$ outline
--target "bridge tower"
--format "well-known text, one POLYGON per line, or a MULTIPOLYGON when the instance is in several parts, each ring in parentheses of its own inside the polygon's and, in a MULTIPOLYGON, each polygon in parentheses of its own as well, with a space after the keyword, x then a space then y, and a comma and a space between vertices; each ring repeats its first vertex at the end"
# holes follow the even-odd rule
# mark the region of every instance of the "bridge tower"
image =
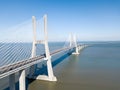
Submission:
POLYGON ((51 81, 57 81, 56 77, 54 76, 51 62, 51 58, 48 44, 48 40, 47 25, 47 15, 44 15, 43 19, 44 17, 44 40, 36 40, 36 20, 34 16, 32 17, 33 23, 33 44, 31 57, 35 57, 36 55, 36 45, 39 44, 43 44, 45 48, 45 54, 46 58, 43 60, 46 60, 47 66, 48 76, 44 75, 40 75, 36 77, 34 77, 35 68, 34 64, 32 67, 31 65, 30 72, 30 78, 32 78, 32 77, 36 79, 44 80, 51 81))
POLYGON ((71 32, 69 35, 69 42, 70 42, 69 46, 72 47, 74 41, 73 38, 73 34, 71 32))
POLYGON ((75 47, 75 52, 71 53, 73 54, 77 54, 75 55, 79 54, 79 48, 77 44, 76 35, 74 34, 75 35, 71 34, 70 35, 70 47, 73 46, 75 47))

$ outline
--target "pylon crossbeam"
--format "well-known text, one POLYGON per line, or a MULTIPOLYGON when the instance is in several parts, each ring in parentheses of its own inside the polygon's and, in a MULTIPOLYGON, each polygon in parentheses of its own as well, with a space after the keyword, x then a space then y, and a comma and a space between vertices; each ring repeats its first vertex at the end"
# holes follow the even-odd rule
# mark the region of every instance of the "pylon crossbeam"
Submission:
POLYGON ((35 43, 39 44, 45 44, 44 40, 40 40, 35 43))

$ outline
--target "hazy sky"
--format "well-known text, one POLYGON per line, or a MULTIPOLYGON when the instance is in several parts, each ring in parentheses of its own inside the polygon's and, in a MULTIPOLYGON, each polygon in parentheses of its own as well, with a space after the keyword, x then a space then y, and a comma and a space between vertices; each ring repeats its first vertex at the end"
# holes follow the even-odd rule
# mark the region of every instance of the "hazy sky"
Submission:
MULTIPOLYGON (((5 30, 8 34, 12 32, 6 29, 13 26, 14 26, 25 21, 30 20, 33 15, 37 17, 35 18, 39 18, 46 14, 48 15, 48 26, 49 36, 50 40, 55 41, 53 40, 59 41, 57 40, 62 40, 67 37, 69 33, 77 33, 79 40, 86 41, 88 40, 93 41, 101 40, 104 41, 110 40, 111 41, 116 40, 120 40, 120 0, 0 0, 0 32, 1 34, 5 30)), ((27 36, 22 35, 22 33, 19 34, 25 39, 27 36)), ((29 30, 24 31, 27 33, 28 31, 29 30)), ((16 39, 18 38, 12 37, 16 39)), ((5 37, 5 35, 2 36, 5 37)))

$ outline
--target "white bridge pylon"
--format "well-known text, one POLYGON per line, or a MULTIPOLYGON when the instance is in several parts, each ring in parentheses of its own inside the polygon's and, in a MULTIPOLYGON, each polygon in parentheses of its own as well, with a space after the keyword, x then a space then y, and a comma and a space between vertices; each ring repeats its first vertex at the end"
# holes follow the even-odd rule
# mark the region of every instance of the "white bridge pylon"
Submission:
POLYGON ((74 46, 75 48, 75 52, 71 53, 76 55, 81 54, 79 52, 79 48, 77 44, 76 35, 74 34, 75 35, 71 34, 70 33, 69 39, 70 37, 70 47, 74 46))
POLYGON ((44 39, 42 40, 37 40, 36 33, 38 32, 36 32, 37 30, 36 25, 37 27, 36 23, 36 19, 34 15, 32 18, 33 26, 33 42, 32 47, 31 58, 28 59, 23 61, 18 62, 8 65, 4 66, 6 67, 1 67, 0 70, 0 79, 4 77, 9 76, 9 86, 10 90, 15 90, 15 76, 16 72, 19 72, 19 90, 26 90, 26 69, 30 67, 29 77, 28 78, 43 80, 52 81, 57 81, 57 79, 54 75, 51 61, 51 55, 54 55, 63 51, 63 52, 70 51, 70 55, 72 51, 73 53, 71 54, 79 54, 79 51, 83 49, 85 47, 89 45, 77 45, 76 36, 71 34, 69 38, 69 42, 67 42, 67 46, 63 48, 59 49, 55 51, 50 54, 48 43, 47 25, 47 15, 44 15, 43 20, 44 18, 44 39), (40 75, 36 76, 34 75, 35 71, 36 67, 35 69, 35 64, 40 62, 35 62, 37 61, 39 61, 37 60, 44 61, 39 59, 43 59, 43 57, 46 62, 47 66, 47 73, 48 71, 47 75, 40 75), (36 57, 36 54, 37 44, 43 44, 45 49, 45 56, 42 55, 38 57, 36 57))
POLYGON ((32 52, 31 57, 35 57, 36 55, 36 45, 39 44, 43 44, 45 48, 45 54, 46 58, 43 60, 47 60, 47 68, 48 76, 46 75, 40 75, 36 77, 34 77, 35 67, 34 65, 30 67, 30 78, 38 79, 42 80, 53 81, 57 81, 57 80, 53 73, 53 70, 51 62, 51 58, 48 44, 48 40, 47 27, 47 15, 44 15, 43 19, 44 17, 44 40, 37 40, 36 37, 36 21, 35 16, 32 17, 33 25, 33 41, 32 52))

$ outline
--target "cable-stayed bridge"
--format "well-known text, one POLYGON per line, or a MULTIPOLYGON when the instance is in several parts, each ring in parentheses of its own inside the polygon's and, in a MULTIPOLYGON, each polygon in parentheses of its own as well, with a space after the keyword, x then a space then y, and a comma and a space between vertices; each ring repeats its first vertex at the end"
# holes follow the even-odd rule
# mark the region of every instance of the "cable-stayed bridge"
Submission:
POLYGON ((71 34, 69 37, 69 40, 65 42, 65 44, 61 48, 51 51, 50 51, 48 43, 48 39, 47 24, 47 15, 44 15, 43 19, 44 25, 43 23, 44 27, 43 40, 37 40, 37 29, 36 18, 34 16, 32 17, 33 29, 33 43, 23 43, 19 42, 14 43, 8 42, 4 42, 0 44, 0 64, 0 79, 4 78, 5 77, 9 76, 9 80, 10 82, 9 84, 10 90, 15 90, 15 73, 18 72, 19 72, 19 89, 21 90, 25 90, 26 88, 25 80, 26 74, 25 75, 26 69, 26 68, 30 68, 29 71, 29 75, 26 77, 30 78, 44 80, 53 81, 57 81, 57 79, 54 75, 52 66, 51 62, 52 56, 53 56, 60 53, 64 52, 74 54, 79 54, 81 49, 82 50, 85 46, 86 48, 86 45, 81 45, 77 43, 76 36, 71 34), (35 64, 37 64, 46 60, 47 70, 48 75, 42 75, 36 76, 34 75, 35 69, 35 64), (42 45, 41 49, 40 47, 39 49, 39 45, 42 45), (42 54, 38 54, 41 50, 42 54), (23 48, 24 47, 26 48, 23 48))

